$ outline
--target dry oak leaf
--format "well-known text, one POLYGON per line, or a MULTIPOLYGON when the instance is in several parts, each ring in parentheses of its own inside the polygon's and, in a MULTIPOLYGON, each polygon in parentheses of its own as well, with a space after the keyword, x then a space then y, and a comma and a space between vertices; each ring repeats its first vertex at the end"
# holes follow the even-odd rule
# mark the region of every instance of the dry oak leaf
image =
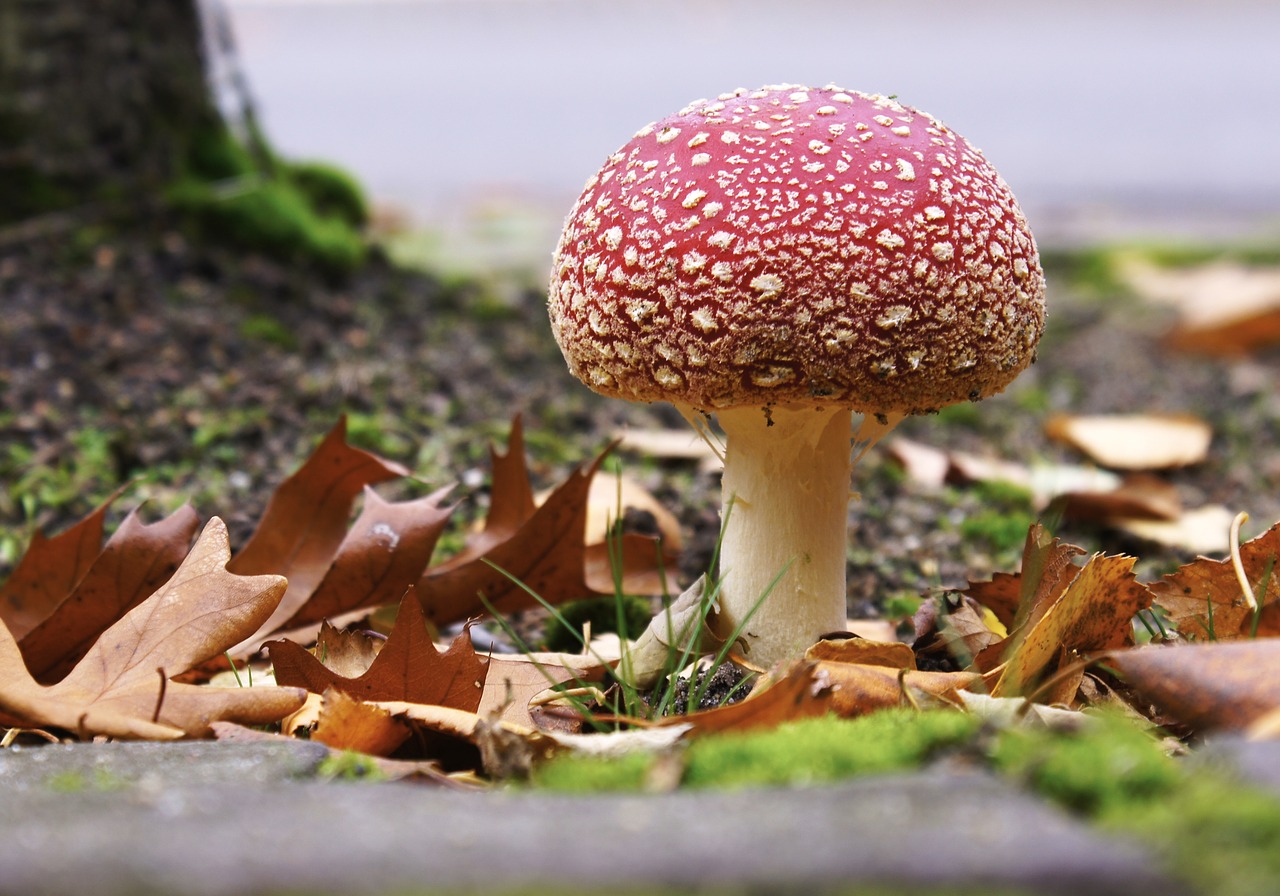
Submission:
POLYGON ((331 670, 311 652, 290 641, 278 640, 267 644, 277 683, 305 688, 314 693, 337 690, 363 701, 390 701, 443 706, 474 712, 480 705, 489 661, 476 655, 468 630, 463 630, 443 654, 437 649, 427 629, 420 604, 410 591, 402 600, 395 624, 385 643, 365 672, 354 678, 347 678, 331 670))
MULTIPOLYGON (((484 600, 500 612, 512 612, 540 605, 530 592, 553 604, 613 591, 612 581, 589 583, 586 578, 589 552, 584 540, 587 515, 587 497, 590 483, 607 454, 608 449, 587 466, 576 469, 541 505, 535 505, 524 462, 522 431, 518 416, 513 424, 506 454, 491 449, 494 471, 491 505, 484 529, 470 537, 464 551, 447 562, 427 569, 415 587, 427 617, 438 627, 488 613, 484 600)), ((658 565, 654 540, 628 533, 622 540, 623 584, 627 591, 642 592, 655 584, 652 572, 658 565)))
POLYGON ((1153 646, 1113 652, 1101 658, 1106 665, 1118 671, 1130 687, 1165 713, 1198 730, 1223 730, 1242 731, 1280 707, 1280 640, 1265 639, 1153 646))
POLYGON ((242 575, 275 574, 287 577, 288 590, 270 620, 231 651, 234 656, 244 656, 258 649, 258 638, 283 628, 313 623, 338 613, 397 601, 425 568, 450 511, 439 505, 443 492, 412 501, 392 504, 381 499, 367 486, 409 474, 405 468, 345 443, 346 424, 343 417, 298 470, 276 489, 252 538, 232 560, 229 569, 242 575), (348 527, 352 509, 362 491, 365 505, 355 525, 348 527))
POLYGON ((181 564, 199 527, 198 517, 190 505, 184 505, 168 517, 152 524, 141 523, 135 510, 128 514, 68 597, 47 617, 19 640, 26 667, 38 681, 46 684, 61 680, 85 654, 103 631, 163 585, 181 564))
POLYGON ((407 469, 345 443, 346 421, 344 416, 300 468, 274 491, 255 533, 229 564, 229 571, 246 575, 273 573, 288 576, 289 588, 311 593, 328 570, 335 552, 347 534, 349 515, 355 499, 367 485, 407 475, 407 469))
POLYGON ((14 638, 21 638, 48 616, 68 597, 93 564, 101 550, 105 516, 110 505, 121 492, 117 491, 91 513, 66 530, 53 537, 46 537, 41 529, 36 531, 25 553, 0 591, 0 618, 14 638))
MULTIPOLYGON (((1250 637, 1253 632, 1254 611, 1246 605, 1241 588, 1229 559, 1217 560, 1202 557, 1183 566, 1149 587, 1154 596, 1154 603, 1163 609, 1185 638, 1225 640, 1250 637)), ((1240 558, 1250 585, 1261 608, 1257 624, 1257 634, 1261 636, 1280 636, 1280 522, 1266 532, 1240 546, 1240 558)))
POLYGON ((327 669, 344 678, 354 679, 365 673, 386 643, 386 636, 367 629, 340 629, 326 621, 321 624, 315 647, 309 652, 314 656, 323 658, 322 662, 327 669))
POLYGON ((400 502, 388 502, 366 487, 362 511, 343 540, 322 580, 312 593, 295 595, 294 588, 288 591, 280 609, 264 627, 264 632, 299 628, 355 611, 396 603, 427 567, 437 541, 454 508, 441 504, 447 488, 419 499, 400 502))
POLYGON ((222 652, 269 617, 285 588, 284 580, 276 576, 246 577, 227 572, 229 546, 225 524, 213 518, 171 580, 105 631, 65 678, 52 686, 42 686, 29 676, 10 631, 0 625, 0 722, 13 726, 55 728, 79 735, 161 739, 207 735, 214 720, 230 720, 250 724, 274 723, 303 704, 305 693, 289 688, 213 688, 178 683, 167 680, 222 652))

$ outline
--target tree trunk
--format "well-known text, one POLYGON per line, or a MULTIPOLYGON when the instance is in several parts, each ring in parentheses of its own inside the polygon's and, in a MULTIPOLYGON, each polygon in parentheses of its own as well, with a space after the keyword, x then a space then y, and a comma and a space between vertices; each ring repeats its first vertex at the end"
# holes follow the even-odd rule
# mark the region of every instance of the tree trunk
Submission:
POLYGON ((178 174, 193 142, 221 122, 207 83, 198 0, 0 0, 0 224, 48 211, 100 200, 129 199, 150 194, 178 174))

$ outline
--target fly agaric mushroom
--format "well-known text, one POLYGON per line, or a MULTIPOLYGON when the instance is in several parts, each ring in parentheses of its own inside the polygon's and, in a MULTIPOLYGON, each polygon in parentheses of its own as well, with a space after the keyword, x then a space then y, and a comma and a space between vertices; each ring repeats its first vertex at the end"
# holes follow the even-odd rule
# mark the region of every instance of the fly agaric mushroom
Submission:
POLYGON ((587 183, 567 220, 555 254, 549 294, 550 323, 571 371, 594 391, 632 401, 671 401, 696 426, 713 413, 726 435, 722 486, 726 507, 719 625, 728 636, 767 592, 744 632, 750 659, 765 665, 796 657, 824 634, 846 628, 846 542, 852 439, 867 447, 905 417, 999 392, 1032 361, 1044 320, 1044 280, 1033 237, 1011 191, 978 150, 933 117, 888 98, 839 89, 783 85, 701 100, 637 132, 587 183), (864 415, 855 437, 852 413, 864 415))

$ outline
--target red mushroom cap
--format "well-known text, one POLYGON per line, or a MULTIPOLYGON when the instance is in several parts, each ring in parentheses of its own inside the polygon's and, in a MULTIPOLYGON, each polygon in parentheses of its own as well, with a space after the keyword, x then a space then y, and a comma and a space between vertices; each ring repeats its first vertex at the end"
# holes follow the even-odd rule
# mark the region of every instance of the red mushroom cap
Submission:
POLYGON ((674 401, 707 411, 742 406, 846 406, 865 413, 919 413, 1001 391, 1032 359, 1044 322, 1044 280, 1032 234, 1008 187, 979 151, 933 117, 887 98, 828 87, 817 89, 786 85, 704 99, 640 131, 591 178, 570 214, 554 258, 549 307, 553 330, 572 372, 599 393, 640 401, 674 401))

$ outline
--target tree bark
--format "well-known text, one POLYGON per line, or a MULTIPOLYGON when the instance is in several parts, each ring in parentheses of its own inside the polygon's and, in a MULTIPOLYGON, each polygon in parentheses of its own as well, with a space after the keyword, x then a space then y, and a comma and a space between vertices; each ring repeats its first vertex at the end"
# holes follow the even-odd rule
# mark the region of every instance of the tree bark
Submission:
POLYGON ((131 199, 154 191, 179 172, 194 140, 221 122, 207 82, 198 0, 0 0, 0 224, 48 211, 100 200, 131 199))

